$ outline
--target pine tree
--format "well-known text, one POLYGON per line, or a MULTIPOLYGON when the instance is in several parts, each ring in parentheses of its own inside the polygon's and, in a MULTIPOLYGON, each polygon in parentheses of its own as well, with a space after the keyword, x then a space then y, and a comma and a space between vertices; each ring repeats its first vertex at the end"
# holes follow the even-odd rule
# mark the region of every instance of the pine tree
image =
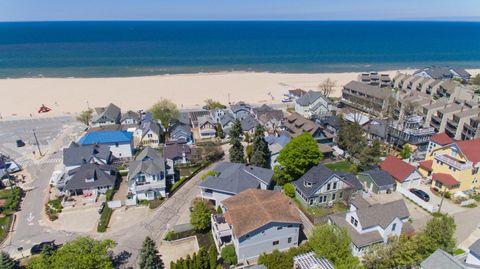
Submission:
POLYGON ((211 245, 208 252, 209 261, 210 269, 216 269, 217 265, 217 251, 215 246, 213 245, 211 245))
POLYGON ((17 265, 15 261, 10 257, 8 253, 2 251, 1 253, 0 251, 0 268, 3 269, 12 269, 17 267, 17 265))
POLYGON ((255 130, 255 132, 253 140, 253 150, 251 159, 250 163, 253 165, 260 167, 266 168, 270 168, 270 163, 271 153, 265 140, 264 132, 264 128, 260 125, 258 125, 255 130))
POLYGON ((142 245, 142 247, 140 251, 140 257, 139 268, 142 269, 163 269, 164 267, 163 261, 161 259, 157 249, 155 243, 151 238, 147 236, 144 241, 142 245))
POLYGON ((222 139, 225 138, 225 135, 222 127, 220 123, 217 123, 215 127, 216 132, 215 136, 218 138, 222 139))
POLYGON ((171 261, 170 264, 170 269, 177 269, 176 266, 175 262, 171 261))
POLYGON ((245 162, 244 149, 243 145, 241 143, 241 137, 240 137, 242 133, 240 121, 237 119, 231 129, 229 134, 230 136, 230 142, 231 148, 229 149, 230 161, 234 163, 243 163, 245 162))
POLYGON ((207 252, 204 247, 201 247, 198 252, 197 258, 199 263, 198 268, 203 269, 208 269, 209 267, 208 253, 207 252))

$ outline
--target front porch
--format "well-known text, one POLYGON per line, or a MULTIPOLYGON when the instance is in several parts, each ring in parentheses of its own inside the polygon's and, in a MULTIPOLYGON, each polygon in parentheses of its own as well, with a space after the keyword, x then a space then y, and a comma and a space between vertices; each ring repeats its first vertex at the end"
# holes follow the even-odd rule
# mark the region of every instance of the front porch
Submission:
POLYGON ((211 217, 212 230, 212 234, 218 253, 220 253, 222 248, 227 245, 232 244, 232 229, 228 223, 226 221, 223 215, 220 215, 212 214, 211 217))

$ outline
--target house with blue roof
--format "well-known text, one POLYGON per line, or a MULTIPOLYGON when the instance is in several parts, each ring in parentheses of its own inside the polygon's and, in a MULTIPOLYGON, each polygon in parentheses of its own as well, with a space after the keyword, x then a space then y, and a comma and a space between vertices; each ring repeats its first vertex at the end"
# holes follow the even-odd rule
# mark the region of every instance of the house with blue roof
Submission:
POLYGON ((113 156, 117 158, 126 159, 132 158, 133 146, 133 133, 126 131, 99 131, 88 133, 79 139, 78 143, 81 145, 91 145, 95 144, 100 145, 108 145, 113 156))

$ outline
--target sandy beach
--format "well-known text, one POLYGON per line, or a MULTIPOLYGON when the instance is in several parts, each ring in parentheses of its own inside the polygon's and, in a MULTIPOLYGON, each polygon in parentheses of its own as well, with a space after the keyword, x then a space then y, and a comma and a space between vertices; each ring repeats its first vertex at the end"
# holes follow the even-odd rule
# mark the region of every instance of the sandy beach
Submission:
MULTIPOLYGON (((74 114, 91 107, 104 106, 111 102, 120 106, 123 110, 134 109, 147 109, 155 102, 163 98, 169 99, 176 103, 180 109, 193 108, 201 108, 204 104, 204 100, 210 98, 226 103, 231 102, 244 101, 256 104, 267 103, 279 103, 288 89, 301 88, 307 90, 316 89, 321 82, 328 78, 336 81, 337 87, 332 96, 336 97, 340 96, 342 86, 352 80, 356 80, 359 73, 329 73, 307 74, 275 73, 235 72, 229 73, 218 73, 167 75, 140 77, 108 78, 36 78, 0 79, 0 113, 3 119, 30 117, 31 113, 33 117, 74 114), (53 109, 51 112, 41 115, 37 114, 37 109, 43 104, 53 109)), ((380 72, 389 74, 393 77, 398 70, 380 72)), ((468 71, 474 75, 479 73, 480 69, 468 71)), ((399 70, 411 74, 414 70, 399 70)))

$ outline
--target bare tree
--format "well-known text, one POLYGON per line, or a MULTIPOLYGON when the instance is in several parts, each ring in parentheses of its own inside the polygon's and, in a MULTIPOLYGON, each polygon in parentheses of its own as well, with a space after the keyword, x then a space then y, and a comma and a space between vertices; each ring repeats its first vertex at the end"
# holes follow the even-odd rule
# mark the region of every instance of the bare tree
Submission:
POLYGON ((320 91, 321 91, 324 96, 329 97, 330 95, 333 91, 336 86, 336 81, 334 81, 329 78, 328 78, 322 82, 318 87, 320 91))

